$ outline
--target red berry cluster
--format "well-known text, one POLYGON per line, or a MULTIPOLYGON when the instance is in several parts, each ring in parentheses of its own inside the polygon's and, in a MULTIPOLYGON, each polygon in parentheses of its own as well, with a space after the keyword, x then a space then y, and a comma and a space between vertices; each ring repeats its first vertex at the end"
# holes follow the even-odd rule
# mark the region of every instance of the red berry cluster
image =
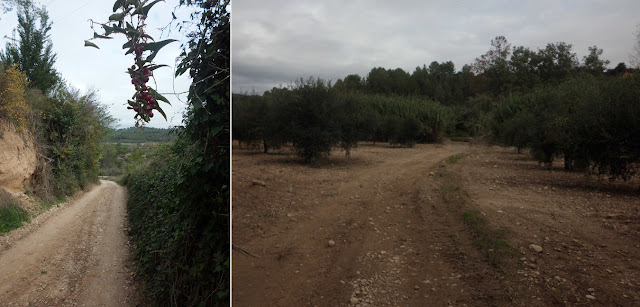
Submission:
MULTIPOLYGON (((130 75, 132 80, 131 82, 135 87, 136 91, 135 100, 135 105, 132 109, 137 113, 136 117, 144 118, 143 114, 147 114, 149 117, 153 117, 153 110, 158 107, 157 101, 153 97, 146 84, 149 80, 149 78, 152 74, 149 68, 144 66, 136 68, 136 65, 132 65, 130 75)), ((141 44, 135 48, 136 62, 141 63, 141 58, 145 45, 141 44)))

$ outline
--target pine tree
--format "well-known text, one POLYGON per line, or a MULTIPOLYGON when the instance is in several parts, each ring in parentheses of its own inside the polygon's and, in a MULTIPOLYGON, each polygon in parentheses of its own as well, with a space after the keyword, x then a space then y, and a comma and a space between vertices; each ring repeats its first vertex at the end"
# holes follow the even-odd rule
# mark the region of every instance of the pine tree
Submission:
POLYGON ((0 61, 9 65, 14 65, 26 74, 30 87, 39 89, 45 94, 49 94, 52 90, 60 81, 58 73, 53 66, 56 60, 56 55, 52 50, 52 45, 49 33, 52 24, 49 20, 48 13, 44 7, 40 8, 35 6, 30 0, 20 3, 18 14, 18 31, 20 40, 19 43, 11 42, 7 43, 4 52, 0 53, 0 61))

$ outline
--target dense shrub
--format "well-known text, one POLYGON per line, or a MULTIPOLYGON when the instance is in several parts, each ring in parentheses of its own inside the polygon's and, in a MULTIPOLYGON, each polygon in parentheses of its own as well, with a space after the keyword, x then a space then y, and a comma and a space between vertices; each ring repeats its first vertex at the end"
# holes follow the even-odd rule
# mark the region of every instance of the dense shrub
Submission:
POLYGON ((26 75, 12 66, 9 66, 5 71, 0 64, 0 116, 7 118, 11 121, 20 129, 26 128, 29 122, 30 110, 26 100, 25 93, 27 85, 26 75))
POLYGON ((177 138, 171 146, 161 148, 141 167, 132 171, 124 180, 130 194, 128 205, 131 232, 136 244, 136 258, 140 274, 144 281, 144 291, 151 305, 193 306, 228 305, 230 289, 229 191, 230 171, 229 167, 230 67, 230 22, 229 1, 186 1, 198 5, 195 16, 200 17, 197 29, 189 35, 190 40, 177 68, 178 75, 187 72, 194 78, 188 95, 189 105, 184 120, 185 126, 177 130, 177 138))
POLYGON ((48 163, 53 180, 50 179, 52 192, 58 197, 72 194, 79 189, 83 188, 89 183, 98 181, 99 160, 101 155, 101 142, 112 120, 104 106, 99 104, 94 93, 83 94, 76 90, 61 89, 56 97, 46 98, 37 93, 31 93, 33 103, 32 108, 41 115, 37 118, 35 128, 39 137, 39 150, 48 158, 42 163, 48 163))

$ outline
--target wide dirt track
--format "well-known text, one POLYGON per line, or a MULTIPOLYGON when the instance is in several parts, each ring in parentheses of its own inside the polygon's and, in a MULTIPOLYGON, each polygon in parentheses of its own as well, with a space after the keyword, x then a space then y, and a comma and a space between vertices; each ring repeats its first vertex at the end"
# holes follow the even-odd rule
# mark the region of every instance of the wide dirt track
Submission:
POLYGON ((114 182, 103 181, 99 185, 61 207, 41 215, 25 227, 14 231, 2 239, 0 247, 0 306, 125 306, 134 304, 130 270, 131 262, 125 227, 126 201, 126 191, 114 182))
POLYGON ((637 183, 611 183, 556 169, 548 171, 511 149, 452 143, 444 145, 418 145, 413 148, 391 148, 386 144, 361 144, 348 159, 336 151, 329 161, 315 168, 302 165, 288 149, 270 155, 233 148, 233 222, 232 303, 241 306, 273 305, 282 306, 394 306, 455 305, 459 306, 510 305, 537 306, 560 305, 640 305, 639 266, 640 203, 637 183), (484 250, 463 218, 463 213, 477 210, 489 223, 489 229, 506 229, 506 239, 511 247, 498 263, 490 261, 492 250, 484 250), (543 248, 540 253, 529 248, 532 243, 543 248))

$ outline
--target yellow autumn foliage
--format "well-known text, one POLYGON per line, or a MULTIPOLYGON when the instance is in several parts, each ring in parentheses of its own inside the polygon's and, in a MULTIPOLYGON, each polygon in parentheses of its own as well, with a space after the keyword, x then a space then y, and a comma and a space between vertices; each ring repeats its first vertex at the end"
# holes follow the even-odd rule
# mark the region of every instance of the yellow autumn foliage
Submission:
POLYGON ((25 91, 27 87, 27 80, 25 74, 12 66, 10 66, 5 70, 0 72, 0 118, 5 118, 14 122, 19 130, 27 127, 30 112, 25 95, 25 91))

